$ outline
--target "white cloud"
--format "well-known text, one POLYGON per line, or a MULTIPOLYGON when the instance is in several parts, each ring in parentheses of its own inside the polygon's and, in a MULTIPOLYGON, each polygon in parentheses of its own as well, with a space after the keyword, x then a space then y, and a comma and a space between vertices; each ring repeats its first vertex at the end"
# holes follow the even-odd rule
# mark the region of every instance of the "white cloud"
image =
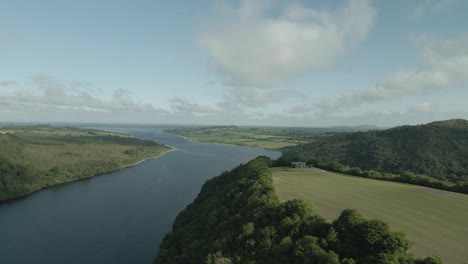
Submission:
POLYGON ((169 98, 170 108, 174 114, 187 114, 192 115, 190 114, 199 115, 209 115, 218 114, 220 111, 214 108, 200 105, 181 98, 179 97, 175 97, 170 99, 169 98))
POLYGON ((461 0, 425 0, 423 1, 418 1, 417 4, 413 10, 412 15, 417 18, 420 18, 424 16, 444 11, 456 5, 461 0))
POLYGON ((315 105, 311 104, 301 104, 285 109, 285 112, 291 114, 302 114, 311 112, 316 110, 317 108, 315 105))
POLYGON ((96 97, 85 91, 80 91, 75 87, 71 87, 52 77, 47 75, 37 75, 32 77, 30 81, 33 89, 23 89, 7 92, 0 92, 0 106, 3 111, 9 111, 13 110, 18 111, 57 111, 65 109, 71 109, 77 111, 125 112, 148 112, 164 114, 166 111, 154 107, 150 104, 140 103, 131 99, 125 91, 121 90, 116 90, 111 100, 103 100, 96 97))
POLYGON ((341 113, 318 113, 314 112, 306 113, 299 113, 289 114, 284 112, 267 115, 261 120, 257 121, 256 125, 265 124, 280 124, 284 126, 319 127, 334 126, 338 125, 343 126, 374 125, 382 127, 386 127, 402 125, 428 123, 437 120, 443 120, 457 118, 463 118, 468 119, 468 112, 464 111, 453 112, 439 111, 437 105, 422 102, 409 107, 405 107, 401 109, 388 108, 384 108, 377 110, 361 111, 341 113))
POLYGON ((372 26, 376 12, 368 0, 348 0, 345 5, 335 10, 318 10, 303 6, 296 1, 262 1, 242 0, 239 9, 224 5, 217 10, 216 16, 208 21, 209 25, 201 33, 199 37, 200 46, 208 52, 218 73, 222 75, 225 81, 232 86, 241 87, 268 87, 310 70, 322 70, 327 68, 341 55, 350 48, 359 43, 365 38, 372 26), (272 10, 279 12, 275 17, 270 14, 272 10))
POLYGON ((436 107, 433 103, 429 102, 419 102, 409 108, 409 112, 414 113, 429 113, 434 112, 434 111, 436 107))
POLYGON ((282 101, 287 98, 295 96, 302 95, 292 90, 279 90, 271 89, 269 90, 260 88, 252 87, 237 87, 233 88, 230 88, 225 95, 223 100, 217 105, 224 109, 239 109, 245 106, 250 107, 262 107, 267 105, 271 103, 282 101))
POLYGON ((361 106, 366 103, 372 103, 389 100, 395 100, 410 95, 426 94, 434 91, 453 88, 464 84, 468 78, 468 34, 463 34, 452 38, 446 39, 430 36, 421 36, 417 39, 420 55, 422 60, 421 67, 411 70, 404 70, 397 73, 366 91, 349 91, 338 96, 326 98, 320 101, 317 106, 323 110, 328 111, 333 111, 361 106))

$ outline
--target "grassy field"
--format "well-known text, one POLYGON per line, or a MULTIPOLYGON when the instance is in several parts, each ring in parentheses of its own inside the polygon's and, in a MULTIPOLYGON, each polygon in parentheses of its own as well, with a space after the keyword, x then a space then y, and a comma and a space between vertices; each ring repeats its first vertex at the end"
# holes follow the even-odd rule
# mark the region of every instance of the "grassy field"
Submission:
POLYGON ((126 134, 120 133, 101 130, 89 129, 82 129, 71 127, 56 127, 48 125, 28 126, 0 126, 0 134, 5 134, 9 133, 13 134, 22 135, 30 134, 36 136, 91 136, 109 136, 130 137, 126 134))
POLYGON ((349 176, 328 172, 317 169, 305 169, 273 168, 273 178, 276 191, 280 199, 284 201, 296 198, 304 200, 313 204, 320 214, 332 222, 343 209, 349 208, 356 209, 366 217, 382 220, 389 223, 392 229, 405 232, 408 238, 415 243, 412 250, 416 256, 439 255, 445 263, 468 263, 468 195, 453 193, 424 187, 349 176))
POLYGON ((133 165, 143 160, 160 155, 171 149, 152 141, 139 140, 123 134, 97 130, 70 128, 63 128, 47 126, 26 126, 20 127, 8 126, 0 128, 0 200, 8 199, 19 196, 25 195, 45 187, 72 181, 112 171, 127 166, 133 165))
POLYGON ((316 133, 287 129, 259 128, 243 128, 228 126, 226 127, 201 127, 179 128, 166 130, 166 132, 183 136, 189 138, 194 141, 201 142, 227 144, 248 146, 251 147, 269 149, 279 149, 290 146, 312 142, 317 135, 316 133))

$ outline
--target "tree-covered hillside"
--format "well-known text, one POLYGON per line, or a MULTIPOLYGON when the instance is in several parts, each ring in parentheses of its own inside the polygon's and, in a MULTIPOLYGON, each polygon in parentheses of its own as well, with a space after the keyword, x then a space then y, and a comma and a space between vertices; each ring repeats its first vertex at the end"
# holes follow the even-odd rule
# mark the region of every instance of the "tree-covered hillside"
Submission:
POLYGON ((345 210, 333 223, 329 223, 315 213, 310 205, 300 200, 292 200, 280 204, 275 193, 270 170, 271 160, 265 157, 260 157, 244 165, 240 166, 213 179, 206 182, 196 200, 178 215, 173 226, 172 232, 165 237, 154 262, 158 264, 169 264, 204 263, 208 264, 247 263, 253 264, 268 263, 302 263, 331 264, 350 263, 441 263, 437 257, 431 257, 424 260, 415 261, 413 256, 407 252, 412 244, 406 239, 404 234, 390 231, 388 224, 375 220, 367 220, 354 210, 345 210))
POLYGON ((380 131, 375 131, 348 133, 343 133, 320 139, 312 143, 288 148, 282 152, 286 156, 302 156, 308 159, 318 159, 325 162, 336 161, 351 167, 358 167, 364 170, 375 170, 384 172, 401 174, 406 171, 426 175, 439 179, 454 182, 460 182, 468 179, 468 121, 461 119, 435 122, 426 125, 408 126, 403 126, 380 131))
POLYGON ((47 126, 9 126, 0 128, 0 201, 24 195, 48 186, 72 181, 119 169, 125 166, 132 165, 144 159, 157 156, 171 149, 155 142, 136 139, 123 134, 97 130, 70 128, 63 128, 47 126))

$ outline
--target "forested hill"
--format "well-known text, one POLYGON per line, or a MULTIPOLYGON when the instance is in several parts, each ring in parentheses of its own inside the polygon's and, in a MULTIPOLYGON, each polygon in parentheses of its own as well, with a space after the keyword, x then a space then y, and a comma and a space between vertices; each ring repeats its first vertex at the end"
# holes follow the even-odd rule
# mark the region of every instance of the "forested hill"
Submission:
POLYGON ((160 155, 170 150, 170 148, 152 141, 140 140, 123 134, 99 130, 64 127, 40 126, 2 126, 0 130, 0 201, 28 194, 41 188, 85 178, 119 169, 139 162, 145 159, 160 155))
POLYGON ((443 180, 454 182, 468 180, 468 121, 461 119, 440 121, 422 125, 397 127, 385 130, 364 132, 342 133, 333 136, 320 139, 312 143, 288 148, 282 152, 286 156, 303 156, 310 159, 318 159, 325 162, 336 161, 351 167, 358 167, 365 170, 374 170, 391 173, 402 173, 406 171, 422 174, 443 180))
POLYGON ((420 264, 441 263, 437 257, 430 257, 423 260, 415 260, 413 255, 408 252, 411 244, 402 233, 392 232, 386 223, 376 220, 366 220, 355 210, 344 210, 334 223, 329 223, 311 209, 310 205, 300 200, 293 200, 280 203, 275 193, 269 166, 272 161, 263 156, 206 182, 196 200, 177 216, 171 233, 164 238, 154 264, 176 264, 223 264, 298 263, 339 264, 391 263, 420 264))

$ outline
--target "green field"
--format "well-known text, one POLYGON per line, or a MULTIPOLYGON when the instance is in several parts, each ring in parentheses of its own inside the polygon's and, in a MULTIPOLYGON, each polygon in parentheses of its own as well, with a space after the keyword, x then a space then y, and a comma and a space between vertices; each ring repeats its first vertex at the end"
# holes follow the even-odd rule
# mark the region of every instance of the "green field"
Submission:
POLYGON ((101 130, 91 129, 82 129, 71 127, 56 127, 48 125, 26 126, 9 125, 5 126, 0 126, 0 134, 8 134, 6 133, 21 135, 25 135, 30 134, 34 136, 49 136, 47 137, 56 136, 104 136, 108 136, 129 137, 127 134, 115 132, 101 130))
POLYGON ((80 179, 111 171, 135 164, 143 160, 160 155, 171 149, 155 142, 136 139, 123 134, 97 130, 46 126, 5 126, 0 128, 0 201, 28 194, 45 187, 80 179))
POLYGON ((319 136, 319 132, 314 132, 288 129, 258 128, 242 128, 231 126, 227 126, 225 127, 192 127, 168 129, 166 132, 176 134, 189 138, 194 141, 201 142, 225 144, 240 145, 258 148, 271 149, 283 149, 281 148, 312 142, 315 138, 319 136))
POLYGON ((455 193, 417 186, 342 175, 315 169, 305 169, 273 168, 273 176, 275 188, 280 200, 284 201, 296 198, 310 202, 317 209, 319 214, 331 221, 335 219, 344 208, 356 209, 366 217, 382 220, 389 223, 392 229, 405 232, 408 238, 415 243, 411 251, 417 256, 438 255, 447 263, 468 263, 468 195, 455 193))

